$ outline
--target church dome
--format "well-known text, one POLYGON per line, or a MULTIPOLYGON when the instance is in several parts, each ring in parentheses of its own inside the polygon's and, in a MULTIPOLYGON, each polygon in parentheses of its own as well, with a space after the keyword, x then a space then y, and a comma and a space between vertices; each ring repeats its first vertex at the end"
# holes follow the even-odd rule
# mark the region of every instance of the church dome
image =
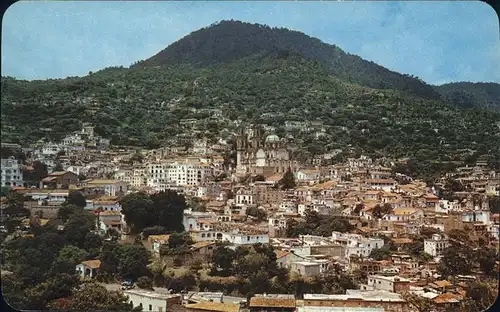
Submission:
POLYGON ((280 139, 277 135, 273 134, 268 136, 267 136, 265 140, 265 142, 278 142, 280 139))

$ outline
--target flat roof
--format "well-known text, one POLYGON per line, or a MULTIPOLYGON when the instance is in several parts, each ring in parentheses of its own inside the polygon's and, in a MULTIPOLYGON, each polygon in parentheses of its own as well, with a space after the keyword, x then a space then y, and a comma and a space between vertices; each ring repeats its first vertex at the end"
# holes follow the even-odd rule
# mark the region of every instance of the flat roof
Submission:
POLYGON ((154 291, 150 291, 139 289, 132 289, 130 290, 126 290, 125 289, 124 294, 141 296, 150 298, 159 299, 169 299, 173 298, 178 297, 181 295, 179 294, 170 294, 162 293, 154 291))
POLYGON ((304 294, 304 300, 329 300, 336 301, 359 300, 367 301, 398 302, 405 302, 399 294, 387 291, 381 290, 371 290, 367 291, 355 290, 347 290, 345 294, 334 295, 320 294, 304 294))

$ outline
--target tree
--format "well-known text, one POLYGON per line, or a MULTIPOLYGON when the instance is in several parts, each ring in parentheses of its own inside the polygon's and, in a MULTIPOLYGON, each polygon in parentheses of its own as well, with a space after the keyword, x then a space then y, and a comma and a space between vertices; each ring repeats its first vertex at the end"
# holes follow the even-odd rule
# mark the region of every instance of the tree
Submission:
POLYGON ((235 252, 224 245, 218 245, 215 249, 212 255, 211 262, 213 265, 212 271, 224 276, 228 276, 231 271, 233 266, 233 262, 235 259, 235 252))
POLYGON ((488 201, 490 212, 494 214, 496 213, 500 213, 500 196, 493 196, 489 197, 488 201))
POLYGON ((406 292, 402 294, 403 299, 418 312, 431 312, 435 309, 433 301, 427 298, 419 296, 415 294, 407 292, 406 292))
POLYGON ((131 228, 131 232, 135 234, 139 233, 145 228, 155 226, 163 226, 167 232, 181 232, 184 230, 182 220, 184 211, 187 207, 185 197, 174 191, 168 190, 150 196, 144 193, 133 193, 126 196, 120 201, 125 220, 131 228))
POLYGON ((278 181, 278 185, 284 190, 294 189, 296 186, 294 174, 292 173, 290 169, 288 169, 285 173, 283 177, 278 181))
POLYGON ((151 199, 157 212, 157 217, 160 222, 160 224, 170 231, 181 232, 184 230, 183 225, 183 215, 184 211, 187 207, 185 197, 172 190, 168 190, 151 195, 151 199))
POLYGON ((498 274, 495 270, 495 263, 498 258, 498 255, 496 250, 492 249, 484 249, 484 248, 479 250, 478 258, 479 266, 481 270, 485 275, 489 276, 494 277, 498 274))
POLYGON ((138 288, 152 290, 153 288, 153 282, 151 278, 147 276, 142 276, 138 278, 136 284, 138 288))
POLYGON ((262 221, 266 219, 267 217, 267 215, 265 211, 256 207, 250 207, 246 209, 246 215, 249 216, 255 217, 257 220, 258 221, 262 221))
POLYGON ((372 209, 372 215, 375 217, 381 219, 384 215, 389 214, 393 211, 391 210, 393 210, 391 205, 386 203, 382 205, 378 204, 372 209))
POLYGON ((382 260, 387 260, 391 258, 392 252, 385 246, 381 248, 379 248, 373 249, 370 254, 369 257, 374 259, 375 260, 379 261, 382 260))
POLYGON ((81 210, 81 208, 75 205, 71 204, 68 204, 67 202, 63 204, 62 204, 60 208, 58 209, 57 214, 57 218, 65 222, 68 220, 69 220, 70 216, 77 212, 81 210))
POLYGON ((170 235, 168 241, 168 247, 171 249, 177 249, 189 246, 193 244, 194 242, 191 236, 188 232, 179 233, 175 232, 170 235))
POLYGON ((55 260, 52 266, 52 271, 55 272, 71 274, 75 272, 75 266, 85 259, 87 256, 87 251, 72 245, 65 245, 59 252, 58 256, 55 260))
POLYGON ((23 194, 15 192, 12 192, 7 196, 3 212, 8 218, 16 218, 29 216, 29 210, 24 208, 24 204, 25 198, 23 194))
POLYGON ((81 208, 85 208, 87 204, 86 200, 82 193, 77 191, 71 191, 69 194, 67 199, 66 202, 69 205, 74 205, 81 208))
POLYGON ((120 277, 135 280, 141 276, 151 275, 147 267, 149 260, 149 252, 141 245, 136 245, 126 244, 116 246, 113 250, 113 256, 117 261, 117 273, 120 277))
POLYGON ((64 167, 63 167, 62 163, 58 162, 56 162, 54 169, 53 167, 53 172, 57 172, 64 171, 64 167))
POLYGON ((63 234, 66 239, 72 244, 78 247, 83 248, 86 243, 86 238, 87 234, 95 230, 96 223, 95 222, 96 217, 91 213, 80 208, 76 208, 75 212, 69 216, 68 220, 65 225, 63 234))
POLYGON ((127 195, 120 200, 120 203, 122 207, 122 214, 124 215, 126 223, 130 228, 132 233, 136 234, 141 232, 145 227, 152 225, 153 221, 155 207, 153 202, 147 194, 143 193, 133 193, 128 195, 127 195))
POLYGON ((142 234, 144 239, 145 239, 151 235, 157 235, 168 234, 169 232, 165 227, 161 226, 150 226, 152 227, 147 227, 143 229, 142 234))
POLYGON ((498 292, 498 281, 496 278, 491 282, 472 282, 468 283, 467 288, 466 296, 465 305, 468 309, 467 310, 471 312, 476 311, 485 311, 492 306, 493 303, 497 300, 498 292))
POLYGON ((356 205, 352 212, 352 215, 359 215, 359 214, 364 208, 365 207, 363 203, 361 203, 356 205))
POLYGON ((105 287, 95 282, 83 284, 81 288, 74 292, 71 296, 54 300, 50 302, 49 307, 51 310, 62 311, 137 311, 128 302, 128 297, 117 291, 107 291, 105 287))
POLYGON ((462 274, 463 275, 469 274, 471 271, 473 266, 472 263, 473 252, 468 247, 451 245, 451 246, 445 249, 441 260, 438 268, 438 272, 445 277, 462 274))

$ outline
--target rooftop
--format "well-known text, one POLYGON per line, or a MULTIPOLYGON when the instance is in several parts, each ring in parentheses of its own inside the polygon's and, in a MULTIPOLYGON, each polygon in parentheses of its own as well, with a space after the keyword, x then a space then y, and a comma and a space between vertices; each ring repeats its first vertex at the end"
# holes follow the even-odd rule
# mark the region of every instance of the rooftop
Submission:
POLYGON ((378 301, 387 302, 404 302, 404 301, 399 294, 387 291, 381 290, 362 291, 358 290, 347 290, 345 294, 336 295, 316 294, 304 294, 304 300, 331 300, 336 301, 340 300, 344 301, 351 300, 378 301))
POLYGON ((240 308, 241 307, 237 304, 228 303, 208 302, 199 302, 201 303, 197 303, 189 304, 185 305, 186 308, 191 309, 206 311, 228 312, 238 312, 240 308))
POLYGON ((80 263, 82 264, 93 269, 97 269, 100 268, 101 264, 101 261, 99 260, 87 260, 80 263))
POLYGON ((161 293, 153 291, 149 291, 140 289, 132 289, 128 290, 125 290, 124 293, 126 295, 134 295, 151 298, 156 299, 169 299, 174 298, 180 296, 180 294, 173 294, 161 293))
POLYGON ((251 298, 249 306, 252 307, 267 307, 288 308, 296 308, 296 301, 294 295, 288 295, 270 294, 268 295, 257 295, 251 298))

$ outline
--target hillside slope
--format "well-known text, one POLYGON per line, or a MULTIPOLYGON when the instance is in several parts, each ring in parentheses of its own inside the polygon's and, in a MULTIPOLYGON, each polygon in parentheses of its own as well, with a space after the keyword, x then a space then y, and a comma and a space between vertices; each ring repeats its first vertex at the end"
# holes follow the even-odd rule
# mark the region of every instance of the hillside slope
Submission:
POLYGON ((178 135, 187 134, 192 137, 207 137, 215 140, 218 136, 227 137, 237 128, 233 120, 264 123, 275 127, 279 135, 292 134, 303 153, 310 156, 336 149, 362 151, 369 155, 384 155, 396 157, 414 157, 424 160, 454 160, 463 156, 462 149, 477 150, 479 154, 500 155, 500 115, 479 110, 458 108, 436 100, 428 100, 393 90, 377 90, 345 82, 331 75, 324 66, 295 54, 275 52, 258 54, 228 63, 199 68, 181 64, 168 67, 137 67, 130 69, 110 68, 82 78, 28 82, 2 78, 2 141, 32 142, 42 137, 56 140, 81 126, 81 122, 92 122, 97 126, 96 132, 112 139, 112 144, 124 144, 153 147, 168 143, 178 135), (285 130, 285 121, 315 121, 323 125, 310 131, 285 130), (198 132, 193 132, 178 124, 187 118, 199 119, 198 132), (219 109, 223 117, 210 118, 210 110, 219 109))
POLYGON ((467 108, 474 107, 500 111, 500 84, 496 83, 481 83, 460 82, 456 83, 450 83, 434 87, 442 96, 443 100, 458 106, 467 108))
POLYGON ((324 65, 330 73, 339 78, 354 83, 373 88, 386 89, 394 89, 411 93, 426 98, 437 99, 441 96, 429 85, 417 78, 391 71, 370 61, 366 61, 358 56, 346 53, 337 46, 324 43, 318 39, 310 37, 303 33, 282 28, 273 28, 258 24, 253 24, 236 21, 223 21, 195 31, 169 46, 152 57, 135 65, 140 67, 149 66, 171 65, 180 63, 191 64, 201 67, 209 65, 225 63, 259 53, 281 51, 296 53, 311 60, 317 61, 324 65))

